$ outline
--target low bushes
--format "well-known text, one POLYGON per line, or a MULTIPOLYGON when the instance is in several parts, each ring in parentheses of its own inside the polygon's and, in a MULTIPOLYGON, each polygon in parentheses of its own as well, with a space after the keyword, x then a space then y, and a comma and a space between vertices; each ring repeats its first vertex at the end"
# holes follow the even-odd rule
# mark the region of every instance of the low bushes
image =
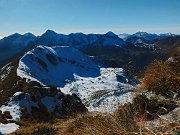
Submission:
POLYGON ((154 97, 146 98, 148 97, 144 94, 139 94, 135 96, 132 101, 131 106, 132 111, 134 115, 137 114, 139 114, 144 115, 144 116, 146 120, 150 120, 155 119, 159 117, 159 115, 162 115, 168 113, 173 110, 173 109, 177 107, 176 102, 175 102, 172 100, 164 100, 166 99, 162 100, 158 99, 158 97, 154 97))
POLYGON ((144 75, 143 82, 142 87, 143 85, 143 89, 147 89, 150 90, 156 94, 159 95, 159 94, 167 98, 171 98, 177 93, 178 93, 180 86, 180 80, 179 71, 175 70, 173 65, 180 64, 180 63, 176 63, 167 61, 165 62, 159 61, 151 64, 147 69, 144 75))

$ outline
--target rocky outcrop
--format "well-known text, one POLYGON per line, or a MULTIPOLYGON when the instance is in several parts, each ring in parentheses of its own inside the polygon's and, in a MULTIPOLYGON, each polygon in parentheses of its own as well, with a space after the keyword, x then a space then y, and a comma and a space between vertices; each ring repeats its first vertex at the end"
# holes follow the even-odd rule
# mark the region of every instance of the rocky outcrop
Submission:
POLYGON ((43 121, 45 122, 53 120, 54 117, 61 118, 66 118, 69 116, 73 116, 79 113, 83 113, 87 112, 87 110, 83 103, 81 101, 79 97, 75 94, 69 95, 70 94, 67 95, 61 92, 61 90, 53 86, 36 86, 32 85, 34 86, 29 86, 26 90, 25 87, 22 88, 22 92, 16 92, 10 99, 10 100, 0 107, 0 122, 3 123, 8 123, 8 122, 13 120, 30 119, 34 119, 38 121, 43 121))
POLYGON ((36 87, 38 86, 34 87, 33 88, 34 93, 38 100, 40 102, 54 115, 57 117, 62 118, 64 118, 70 115, 73 115, 79 113, 83 113, 87 112, 87 110, 83 103, 82 103, 80 98, 75 94, 69 95, 69 94, 67 95, 63 93, 62 93, 60 89, 53 86, 41 87, 36 87))

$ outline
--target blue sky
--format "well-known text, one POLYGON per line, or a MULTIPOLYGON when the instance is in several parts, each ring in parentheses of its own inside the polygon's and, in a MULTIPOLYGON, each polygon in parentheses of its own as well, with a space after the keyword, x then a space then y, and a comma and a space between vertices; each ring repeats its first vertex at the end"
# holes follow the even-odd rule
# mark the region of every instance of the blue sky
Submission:
POLYGON ((165 33, 172 32, 170 33, 180 34, 180 0, 0 0, 0 38, 12 34, 16 32, 22 34, 29 32, 31 32, 36 35, 40 35, 46 31, 47 29, 51 29, 59 33, 69 34, 73 32, 94 33, 105 33, 108 31, 112 31, 117 34, 124 33, 134 33, 138 31, 144 31, 152 33, 165 33))

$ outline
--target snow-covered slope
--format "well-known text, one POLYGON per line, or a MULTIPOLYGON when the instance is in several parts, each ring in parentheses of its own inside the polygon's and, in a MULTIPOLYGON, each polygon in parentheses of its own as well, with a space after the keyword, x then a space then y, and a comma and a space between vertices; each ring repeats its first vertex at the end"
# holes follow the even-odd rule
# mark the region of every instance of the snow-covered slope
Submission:
MULTIPOLYGON (((6 102, 6 104, 1 106, 0 107, 1 114, 7 112, 7 110, 10 114, 10 117, 9 117, 5 119, 9 121, 14 120, 20 120, 22 115, 21 108, 26 107, 27 110, 30 115, 31 113, 31 107, 38 107, 38 103, 33 101, 31 101, 31 95, 27 93, 23 95, 24 97, 23 99, 19 99, 19 97, 18 96, 22 94, 22 92, 18 92, 14 94, 13 97, 11 97, 10 101, 6 102)), ((13 132, 19 128, 20 126, 16 124, 11 122, 6 124, 4 124, 0 122, 0 132, 1 130, 3 134, 5 134, 13 132)))
POLYGON ((27 111, 30 115, 31 113, 31 108, 32 106, 36 107, 40 107, 38 106, 38 102, 36 102, 32 101, 31 96, 31 95, 27 93, 25 94, 21 92, 18 92, 14 94, 13 97, 11 97, 10 101, 6 103, 8 105, 2 105, 0 108, 1 111, 3 112, 8 110, 9 111, 11 115, 13 120, 20 120, 21 118, 22 113, 20 109, 20 108, 25 107, 27 108, 27 111), (23 94, 24 98, 22 99, 19 98, 19 94, 20 95, 23 94))
POLYGON ((21 59, 19 63, 19 67, 17 71, 18 75, 24 78, 27 78, 31 80, 41 82, 41 83, 46 85, 50 84, 55 86, 64 87, 66 83, 65 80, 68 79, 73 81, 75 80, 74 75, 78 75, 84 77, 96 77, 100 75, 99 66, 98 68, 99 65, 94 62, 93 59, 83 54, 77 50, 71 47, 63 46, 65 47, 54 47, 38 46, 38 47, 29 52, 21 59))
POLYGON ((119 103, 123 103, 131 99, 132 93, 128 92, 134 87, 135 83, 130 83, 130 79, 125 73, 122 68, 106 68, 101 64, 97 62, 94 58, 83 54, 79 51, 71 47, 54 47, 38 46, 38 47, 29 52, 22 57, 19 63, 19 66, 17 70, 17 74, 22 78, 26 78, 28 82, 29 81, 36 81, 42 84, 47 85, 53 85, 59 87, 65 93, 76 93, 80 97, 83 102, 88 108, 90 110, 107 111, 111 111, 116 108, 119 103))

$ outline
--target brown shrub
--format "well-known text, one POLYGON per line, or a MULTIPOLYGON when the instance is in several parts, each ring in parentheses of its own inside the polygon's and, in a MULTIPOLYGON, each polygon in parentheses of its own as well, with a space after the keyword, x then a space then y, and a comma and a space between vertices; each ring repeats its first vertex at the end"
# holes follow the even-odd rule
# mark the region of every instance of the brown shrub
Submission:
POLYGON ((127 103, 122 106, 120 105, 118 109, 114 112, 114 116, 117 121, 122 128, 123 126, 123 130, 126 131, 133 131, 137 129, 137 125, 135 123, 133 119, 133 114, 134 114, 133 110, 132 105, 131 103, 127 103))
POLYGON ((152 91, 156 93, 157 94, 161 94, 163 96, 167 97, 171 97, 173 96, 173 92, 177 92, 177 90, 180 86, 180 78, 177 73, 173 71, 171 64, 169 62, 165 62, 159 61, 151 64, 147 69, 144 75, 143 82, 142 87, 143 85, 143 89, 147 89, 152 91))
POLYGON ((143 114, 145 111, 146 110, 148 109, 149 99, 143 94, 140 94, 136 95, 134 98, 133 96, 132 103, 133 109, 136 114, 137 112, 143 114))
POLYGON ((127 106, 120 106, 118 110, 111 114, 101 113, 89 113, 82 115, 79 116, 73 119, 73 121, 72 121, 66 125, 67 129, 65 134, 76 134, 80 135, 91 134, 112 135, 126 134, 130 134, 134 132, 138 132, 138 127, 135 122, 134 122, 132 113, 129 107, 129 104, 125 105, 127 106))

